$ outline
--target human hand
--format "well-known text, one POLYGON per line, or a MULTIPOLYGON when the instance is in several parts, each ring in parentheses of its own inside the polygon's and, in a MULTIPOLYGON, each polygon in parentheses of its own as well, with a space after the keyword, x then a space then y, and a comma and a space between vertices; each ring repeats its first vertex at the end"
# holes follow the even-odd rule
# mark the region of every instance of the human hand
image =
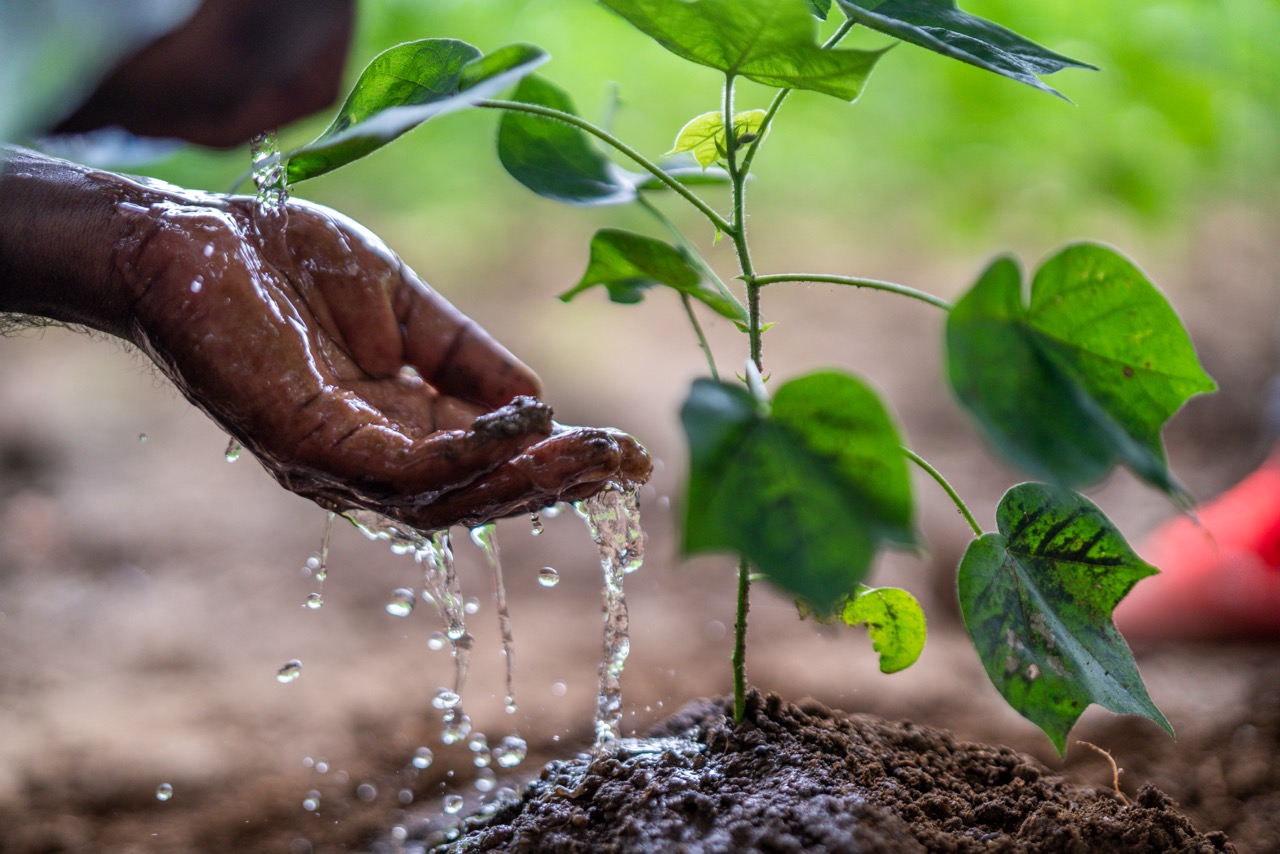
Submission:
POLYGON ((537 376, 485 332, 424 284, 373 234, 331 210, 295 200, 275 214, 261 210, 253 199, 169 194, 117 206, 129 225, 114 254, 116 285, 132 305, 127 336, 148 354, 184 393, 260 460, 282 485, 331 509, 367 508, 423 530, 480 523, 592 494, 612 481, 632 484, 646 481, 652 465, 636 440, 615 431, 555 425, 549 407, 535 400, 540 390, 537 376))

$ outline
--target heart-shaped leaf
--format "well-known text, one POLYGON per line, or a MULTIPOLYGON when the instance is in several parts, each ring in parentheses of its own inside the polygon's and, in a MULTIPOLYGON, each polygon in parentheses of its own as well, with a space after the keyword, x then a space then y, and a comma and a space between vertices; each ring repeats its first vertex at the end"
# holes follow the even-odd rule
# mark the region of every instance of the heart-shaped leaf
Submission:
POLYGON ((812 90, 850 101, 858 98, 871 71, 884 52, 843 49, 823 50, 816 40, 818 30, 812 0, 600 0, 606 5, 668 50, 685 59, 736 76, 742 76, 768 86, 812 90))
POLYGON ((503 91, 550 58, 538 47, 519 44, 506 46, 486 55, 465 42, 449 39, 426 39, 396 46, 378 55, 367 65, 330 126, 319 137, 287 156, 288 180, 295 182, 312 178, 342 166, 372 152, 433 117, 470 106, 503 91))
POLYGON ((1039 77, 1068 67, 1090 69, 1095 67, 1051 51, 997 24, 959 10, 955 0, 837 0, 839 6, 849 18, 867 27, 935 52, 1018 81, 1061 97, 1060 93, 1043 83, 1039 77))
POLYGON ((728 299, 706 280, 697 264, 682 250, 655 239, 616 229, 602 229, 595 234, 591 242, 589 265, 579 283, 559 297, 566 303, 584 291, 596 286, 604 286, 613 302, 625 304, 639 303, 643 298, 644 291, 655 286, 665 286, 702 302, 722 316, 739 323, 749 322, 746 310, 741 304, 728 299))
MULTIPOLYGON (((498 156, 509 174, 532 191, 544 197, 574 205, 596 205, 621 204, 633 201, 637 194, 635 178, 611 162, 598 148, 587 134, 576 127, 540 116, 509 110, 503 115, 498 132, 498 156)), ((511 97, 514 101, 546 107, 576 116, 575 108, 568 94, 551 82, 535 75, 524 79, 511 97)))
POLYGON ((995 261, 950 313, 947 326, 949 380, 958 399, 976 419, 989 441, 1012 463, 1035 476, 1071 487, 1099 480, 1116 462, 1123 462, 1144 479, 1178 499, 1183 495, 1168 469, 1160 433, 1164 424, 1190 397, 1216 387, 1200 365, 1185 328, 1164 297, 1131 262, 1109 248, 1091 244, 1072 245, 1045 262, 1033 279, 1029 300, 1024 302, 1021 274, 1016 262, 1006 257, 995 261))
POLYGON ((1064 752, 1066 735, 1089 704, 1095 703, 1114 712, 1147 716, 1172 734, 1171 726, 1149 698, 1129 648, 1111 622, 1114 608, 1139 580, 1159 570, 1140 560, 1105 515, 1087 499, 1068 490, 1027 482, 1008 490, 997 510, 998 533, 987 534, 971 543, 959 568, 958 591, 965 624, 990 679, 1012 707, 1042 729, 1060 752, 1064 752))
POLYGON ((910 480, 897 427, 877 395, 860 380, 838 371, 822 371, 798 378, 780 386, 766 413, 762 403, 741 387, 707 380, 696 380, 681 413, 690 448, 690 475, 685 508, 683 552, 729 551, 745 556, 777 586, 807 601, 819 614, 826 615, 865 578, 877 549, 884 544, 911 546, 916 543, 910 480))

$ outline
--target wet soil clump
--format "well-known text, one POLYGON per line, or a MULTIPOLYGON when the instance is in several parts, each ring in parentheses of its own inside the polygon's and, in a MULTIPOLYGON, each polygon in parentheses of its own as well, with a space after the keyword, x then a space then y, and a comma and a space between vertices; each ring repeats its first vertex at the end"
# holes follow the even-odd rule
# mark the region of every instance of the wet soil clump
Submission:
POLYGON ((790 705, 777 695, 750 694, 744 723, 732 725, 724 702, 694 702, 655 729, 654 737, 688 739, 661 753, 624 749, 595 758, 550 763, 518 803, 509 804, 485 820, 471 819, 449 851, 556 852, 837 852, 1214 852, 1235 850, 1220 831, 1201 835, 1164 794, 1148 784, 1130 802, 1113 791, 1080 786, 1054 774, 1036 760, 1009 748, 962 742, 944 730, 834 711, 812 700, 790 705))

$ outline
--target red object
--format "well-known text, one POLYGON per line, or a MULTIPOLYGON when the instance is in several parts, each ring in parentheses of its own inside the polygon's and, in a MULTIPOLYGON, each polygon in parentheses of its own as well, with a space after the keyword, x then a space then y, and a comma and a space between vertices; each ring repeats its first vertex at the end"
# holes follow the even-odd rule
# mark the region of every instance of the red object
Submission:
POLYGON ((1219 639, 1280 637, 1280 450, 1258 470, 1196 512, 1200 524, 1184 516, 1170 521, 1155 530, 1139 550, 1141 556, 1161 570, 1161 574, 1141 581, 1115 611, 1116 625, 1130 639, 1219 639))

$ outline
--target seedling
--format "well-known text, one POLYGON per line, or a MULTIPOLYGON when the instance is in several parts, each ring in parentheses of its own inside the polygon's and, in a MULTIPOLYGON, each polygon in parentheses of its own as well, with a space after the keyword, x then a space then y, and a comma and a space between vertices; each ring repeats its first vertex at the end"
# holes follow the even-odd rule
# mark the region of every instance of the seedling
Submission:
POLYGON ((613 302, 636 303, 653 287, 673 289, 706 356, 711 377, 694 382, 681 413, 691 460, 683 507, 683 553, 726 552, 739 556, 734 676, 736 716, 743 716, 748 599, 753 578, 762 577, 797 599, 803 613, 867 626, 886 673, 914 663, 926 638, 920 604, 903 590, 862 585, 881 548, 918 546, 910 466, 918 466, 954 500, 975 534, 957 570, 964 623, 992 683, 1015 709, 1041 727, 1058 749, 1088 704, 1147 717, 1172 732, 1145 690, 1131 652, 1111 621, 1114 607, 1139 580, 1158 571, 1140 559, 1105 515, 1076 489, 1097 481, 1119 463, 1184 507, 1190 499, 1169 472, 1160 430, 1189 397, 1214 390, 1176 313, 1141 271, 1112 248, 1086 243, 1070 245, 1043 262, 1028 280, 1014 258, 999 257, 955 304, 901 284, 840 275, 758 271, 747 231, 747 179, 789 95, 799 88, 854 102, 887 52, 839 46, 856 25, 1057 95, 1041 78, 1066 68, 1091 68, 960 9, 947 0, 601 0, 610 9, 678 57, 722 72, 723 90, 708 95, 710 110, 679 129, 669 154, 653 159, 578 115, 568 94, 535 72, 549 57, 533 45, 511 45, 486 54, 458 40, 433 39, 397 46, 372 61, 327 131, 286 158, 288 179, 298 183, 364 156, 426 120, 466 107, 501 111, 496 150, 509 174, 541 196, 574 205, 642 205, 672 239, 605 228, 592 238, 586 272, 562 299, 603 287, 613 302), (905 446, 893 414, 877 393, 856 375, 830 370, 769 382, 763 355, 764 289, 797 282, 818 282, 897 293, 945 315, 946 376, 958 400, 999 455, 1039 480, 1013 486, 998 505, 995 532, 985 532, 940 472, 905 446), (694 207, 730 246, 737 268, 725 276, 652 205, 654 193, 673 193, 694 207), (745 368, 736 381, 723 378, 697 318, 702 310, 730 319, 743 332, 745 368), (738 110, 738 84, 745 78, 775 91, 768 103, 738 110), (816 39, 833 6, 844 18, 824 43, 816 39), (626 171, 609 159, 609 149, 640 171, 626 171), (703 196, 729 197, 724 210, 703 196))

